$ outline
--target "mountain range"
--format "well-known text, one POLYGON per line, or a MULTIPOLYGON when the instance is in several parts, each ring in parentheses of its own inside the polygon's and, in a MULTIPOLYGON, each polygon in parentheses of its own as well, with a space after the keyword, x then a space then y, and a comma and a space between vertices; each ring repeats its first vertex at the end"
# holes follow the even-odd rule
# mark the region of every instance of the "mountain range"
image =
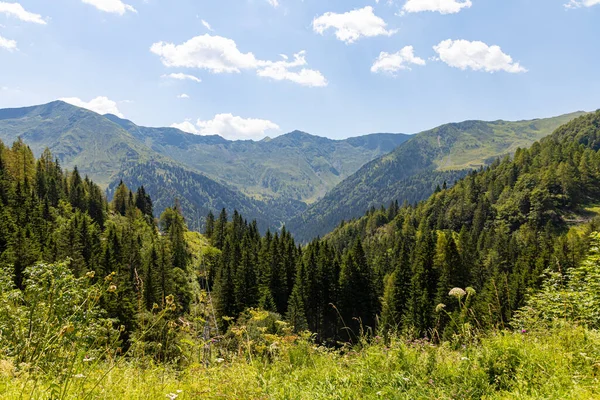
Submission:
POLYGON ((287 225, 298 239, 305 240, 328 233, 342 221, 362 216, 369 208, 385 205, 392 201, 415 202, 428 198, 438 186, 450 185, 465 175, 468 171, 486 166, 498 158, 512 154, 519 148, 526 148, 536 141, 551 134, 555 129, 579 116, 585 112, 577 112, 557 117, 516 122, 498 121, 489 122, 479 121, 469 121, 448 124, 417 134, 410 140, 390 153, 368 163, 300 215, 292 219, 287 225))
POLYGON ((298 131, 259 141, 230 141, 216 135, 208 136, 193 135, 174 128, 143 127, 114 115, 102 115, 58 101, 43 105, 0 110, 0 140, 8 144, 19 138, 29 145, 37 156, 48 147, 66 169, 76 167, 106 189, 109 199, 121 180, 133 188, 143 183, 154 202, 158 213, 178 199, 192 228, 200 229, 207 211, 238 209, 247 218, 258 220, 260 228, 278 229, 285 223, 301 242, 330 231, 342 221, 361 216, 367 210, 396 200, 414 202, 427 198, 438 186, 450 185, 471 170, 486 166, 499 157, 512 154, 520 147, 527 147, 541 138, 550 134, 559 126, 583 114, 579 112, 552 118, 513 122, 503 121, 469 121, 444 125, 415 135, 380 133, 339 140, 333 140, 298 131))
POLYGON ((152 128, 139 126, 130 121, 109 114, 101 115, 58 100, 44 105, 0 110, 0 139, 8 145, 20 137, 38 156, 48 147, 66 169, 75 167, 106 189, 109 196, 122 179, 128 186, 136 187, 142 176, 160 212, 178 198, 187 216, 195 221, 191 226, 198 229, 208 210, 237 209, 249 218, 258 220, 261 227, 277 229, 293 216, 304 210, 307 204, 317 200, 367 162, 389 152, 411 137, 403 134, 374 134, 342 140, 333 140, 296 131, 275 138, 258 141, 230 141, 216 135, 204 136, 189 134, 174 128, 152 128))

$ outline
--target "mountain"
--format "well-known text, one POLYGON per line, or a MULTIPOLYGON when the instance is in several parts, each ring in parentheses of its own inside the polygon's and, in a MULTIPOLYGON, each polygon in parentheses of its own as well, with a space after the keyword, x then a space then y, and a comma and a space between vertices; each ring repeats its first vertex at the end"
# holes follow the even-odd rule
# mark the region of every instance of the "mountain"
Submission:
POLYGON ((451 184, 465 175, 470 170, 480 168, 491 163, 496 158, 512 154, 520 147, 527 147, 536 141, 550 134, 559 126, 583 114, 582 111, 552 118, 513 122, 503 121, 469 121, 447 124, 418 134, 392 152, 366 164, 354 174, 339 184, 322 199, 312 205, 302 214, 288 222, 288 227, 301 242, 326 234, 342 221, 361 216, 368 208, 386 205, 392 201, 406 201, 415 202, 428 198, 438 185, 451 184))
POLYGON ((187 216, 195 221, 202 221, 208 210, 219 211, 223 207, 228 209, 237 208, 250 218, 257 218, 261 227, 279 228, 282 224, 305 209, 305 202, 314 202, 337 184, 360 168, 364 163, 389 152, 408 139, 409 135, 395 134, 374 134, 342 140, 333 140, 295 131, 276 138, 259 141, 230 141, 218 136, 204 136, 189 134, 174 128, 151 128, 138 126, 132 122, 113 115, 102 115, 59 101, 48 104, 22 108, 0 110, 0 140, 9 145, 19 137, 39 156, 47 146, 59 160, 62 166, 71 169, 77 166, 80 172, 89 176, 103 188, 108 188, 109 197, 122 178, 130 187, 140 182, 139 177, 144 176, 148 192, 155 201, 158 213, 178 198, 187 216))
POLYGON ((260 199, 277 199, 296 200, 311 203, 319 199, 344 179, 351 175, 366 163, 380 156, 388 153, 411 137, 407 134, 374 134, 342 140, 333 140, 296 131, 271 139, 267 138, 260 141, 230 141, 218 136, 203 136, 186 133, 174 128, 151 128, 138 126, 131 122, 112 115, 105 116, 117 124, 154 151, 194 170, 202 172, 212 178, 232 185, 249 196, 260 199))
POLYGON ((177 200, 188 225, 193 230, 199 231, 203 228, 206 217, 210 211, 214 212, 226 209, 229 215, 233 214, 235 209, 251 221, 256 220, 259 228, 264 231, 268 228, 275 230, 279 229, 286 218, 304 210, 306 205, 300 202, 265 202, 251 198, 236 190, 213 180, 204 175, 174 164, 157 161, 149 161, 142 163, 136 163, 120 172, 109 185, 107 191, 108 197, 112 198, 121 181, 131 188, 137 188, 143 185, 146 192, 151 195, 156 216, 158 215, 177 200))
POLYGON ((0 109, 0 140, 9 145, 19 137, 39 156, 47 146, 63 166, 70 169, 77 166, 80 173, 85 174, 105 187, 110 200, 118 183, 122 180, 133 189, 144 184, 155 203, 155 214, 158 215, 178 199, 192 227, 199 229, 209 210, 216 211, 226 208, 231 211, 236 208, 257 221, 262 229, 270 228, 275 229, 281 226, 281 214, 266 212, 270 205, 250 198, 230 187, 184 167, 150 149, 127 130, 102 115, 58 101, 44 105, 17 109, 0 109))
POLYGON ((19 137, 31 148, 35 155, 39 156, 47 146, 59 160, 63 166, 71 169, 76 166, 101 186, 106 186, 121 169, 123 164, 143 161, 158 157, 123 128, 104 117, 91 111, 73 106, 61 101, 56 101, 48 104, 23 108, 0 110, 0 140, 9 145, 19 137))

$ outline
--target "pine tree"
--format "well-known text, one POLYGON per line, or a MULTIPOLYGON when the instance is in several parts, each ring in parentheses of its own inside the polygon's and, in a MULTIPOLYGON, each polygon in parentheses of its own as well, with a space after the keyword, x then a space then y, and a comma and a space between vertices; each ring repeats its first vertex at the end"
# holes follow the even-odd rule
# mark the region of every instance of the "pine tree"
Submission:
POLYGON ((126 185, 121 180, 115 192, 112 205, 112 209, 116 212, 123 216, 125 216, 129 207, 130 203, 129 194, 130 192, 126 185))
POLYGON ((288 322, 293 328, 295 332, 299 332, 304 331, 308 328, 308 324, 306 318, 304 306, 304 302, 302 296, 302 290, 300 284, 296 284, 293 289, 289 300, 288 309, 286 316, 288 322))

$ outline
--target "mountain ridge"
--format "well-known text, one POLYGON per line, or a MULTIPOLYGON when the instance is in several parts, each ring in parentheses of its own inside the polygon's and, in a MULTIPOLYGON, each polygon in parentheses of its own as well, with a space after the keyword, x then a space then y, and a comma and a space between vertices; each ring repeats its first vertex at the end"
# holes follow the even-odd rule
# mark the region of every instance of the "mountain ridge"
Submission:
POLYGON ((527 147, 536 141, 551 134, 555 129, 586 112, 575 112, 554 117, 515 121, 484 121, 474 120, 446 124, 418 133, 405 143, 386 155, 368 162, 354 174, 344 180, 325 196, 311 206, 302 214, 289 221, 288 226, 302 242, 317 236, 322 236, 334 229, 340 222, 359 217, 370 208, 388 204, 392 201, 402 201, 416 202, 427 198, 436 188, 444 183, 450 184, 466 175, 467 171, 484 167, 497 158, 512 154, 520 147, 527 147), (415 177, 419 177, 420 181, 415 181, 415 177))

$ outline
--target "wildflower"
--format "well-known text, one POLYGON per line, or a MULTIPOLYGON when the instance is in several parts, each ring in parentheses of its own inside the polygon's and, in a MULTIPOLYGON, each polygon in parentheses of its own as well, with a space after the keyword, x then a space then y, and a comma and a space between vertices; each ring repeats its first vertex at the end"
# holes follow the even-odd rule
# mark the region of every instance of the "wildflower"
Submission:
POLYGON ((92 357, 85 356, 83 360, 83 362, 90 362, 96 359, 92 357))
POLYGON ((526 329, 522 329, 521 332, 523 334, 527 333, 527 330, 526 329))
POLYGON ((175 400, 178 396, 178 394, 173 393, 169 393, 165 395, 167 396, 166 397, 170 399, 171 400, 175 400))
POLYGON ((435 310, 438 314, 439 313, 445 309, 446 305, 442 303, 441 303, 437 305, 435 310))
POLYGON ((112 272, 112 273, 105 277, 105 281, 108 282, 112 281, 113 277, 117 274, 114 272, 112 272))
POLYGON ((72 333, 74 330, 74 326, 71 324, 70 324, 62 327, 59 333, 59 336, 63 336, 66 334, 72 333))
POLYGON ((110 285, 107 290, 108 292, 113 293, 117 290, 117 286, 115 285, 110 285))
POLYGON ((461 357, 461 360, 463 361, 467 361, 470 359, 467 357, 461 357))
POLYGON ((475 289, 471 287, 467 287, 466 290, 467 295, 470 296, 474 296, 476 294, 476 290, 475 289))
POLYGON ((225 360, 222 358, 217 358, 216 361, 218 363, 223 363, 225 360))
POLYGON ((173 295, 170 295, 166 296, 165 300, 167 305, 170 305, 174 303, 174 297, 173 295))
POLYGON ((457 287, 452 289, 451 289, 449 293, 449 296, 451 296, 455 297, 459 299, 463 297, 467 294, 463 289, 457 287))
POLYGON ((85 375, 81 374, 78 374, 74 375, 74 378, 78 379, 82 379, 85 378, 85 375))
POLYGON ((94 278, 95 274, 95 271, 90 271, 86 273, 86 277, 91 278, 89 279, 94 278))

